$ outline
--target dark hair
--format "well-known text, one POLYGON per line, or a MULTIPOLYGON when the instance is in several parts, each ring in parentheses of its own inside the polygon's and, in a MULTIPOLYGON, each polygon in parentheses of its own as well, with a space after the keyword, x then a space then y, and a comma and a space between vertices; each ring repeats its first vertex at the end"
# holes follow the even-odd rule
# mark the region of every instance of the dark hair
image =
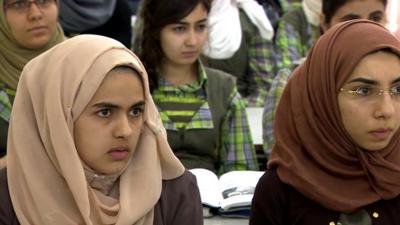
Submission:
POLYGON ((184 18, 192 12, 198 4, 202 4, 209 13, 211 6, 211 0, 144 0, 142 13, 141 16, 143 19, 143 32, 140 57, 149 75, 150 91, 158 87, 158 77, 156 72, 157 68, 160 64, 164 54, 161 47, 160 40, 160 30, 167 25, 178 22, 184 18))
MULTIPOLYGON (((328 24, 330 23, 332 18, 335 14, 339 8, 340 8, 347 3, 355 0, 323 0, 322 8, 322 12, 325 16, 325 20, 324 22, 328 24)), ((381 0, 385 7, 386 9, 387 1, 387 0, 381 0)))

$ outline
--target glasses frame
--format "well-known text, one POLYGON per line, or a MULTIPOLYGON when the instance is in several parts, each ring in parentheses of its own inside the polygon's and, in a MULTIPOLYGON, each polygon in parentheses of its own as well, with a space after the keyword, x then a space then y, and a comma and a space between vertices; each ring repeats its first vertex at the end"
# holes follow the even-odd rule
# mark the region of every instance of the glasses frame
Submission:
MULTIPOLYGON (((379 91, 375 94, 373 95, 379 96, 383 95, 383 93, 387 92, 390 96, 394 96, 399 95, 400 97, 400 91, 399 93, 395 93, 393 90, 399 87, 397 86, 395 87, 394 87, 383 89, 376 89, 379 91)), ((339 91, 342 92, 344 91, 354 96, 358 96, 363 97, 363 95, 361 95, 357 94, 357 90, 349 90, 344 88, 340 88, 339 91)))
POLYGON ((34 4, 39 8, 41 9, 46 7, 47 6, 54 3, 56 1, 54 0, 46 0, 46 2, 44 3, 39 3, 37 2, 42 0, 16 0, 8 3, 4 3, 3 7, 5 11, 8 10, 25 11, 30 8, 32 4, 34 4), (27 6, 21 7, 20 8, 11 6, 19 2, 27 2, 27 6))

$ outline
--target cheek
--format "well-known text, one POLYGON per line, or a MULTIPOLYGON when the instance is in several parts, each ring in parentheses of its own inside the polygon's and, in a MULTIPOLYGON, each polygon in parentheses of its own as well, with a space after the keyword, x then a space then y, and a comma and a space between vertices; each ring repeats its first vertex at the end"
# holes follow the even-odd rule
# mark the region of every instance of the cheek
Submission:
POLYGON ((6 14, 7 16, 6 15, 7 22, 11 31, 12 36, 17 40, 22 39, 20 38, 24 36, 22 35, 21 34, 23 29, 23 25, 24 23, 22 19, 23 18, 17 18, 13 16, 6 14))
POLYGON ((341 115, 343 125, 346 130, 350 135, 351 136, 353 136, 355 131, 356 132, 361 128, 363 124, 367 122, 367 118, 362 117, 367 113, 363 110, 359 108, 362 108, 358 106, 345 101, 345 100, 340 101, 342 100, 339 99, 339 108, 341 115))

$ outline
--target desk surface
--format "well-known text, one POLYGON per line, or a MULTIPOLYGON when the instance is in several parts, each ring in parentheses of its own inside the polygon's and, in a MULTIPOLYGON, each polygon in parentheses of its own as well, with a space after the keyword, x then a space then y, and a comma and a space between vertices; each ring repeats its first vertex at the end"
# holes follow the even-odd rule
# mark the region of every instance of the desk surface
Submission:
POLYGON ((204 225, 247 225, 249 224, 249 220, 248 219, 236 218, 226 218, 218 216, 214 216, 214 217, 204 219, 204 225))

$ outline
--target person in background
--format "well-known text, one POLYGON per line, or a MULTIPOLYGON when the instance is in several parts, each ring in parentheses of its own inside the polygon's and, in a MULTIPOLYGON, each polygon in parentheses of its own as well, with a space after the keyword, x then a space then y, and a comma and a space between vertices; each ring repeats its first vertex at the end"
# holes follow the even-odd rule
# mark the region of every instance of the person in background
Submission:
POLYGON ((149 73, 153 98, 160 112, 161 118, 167 130, 168 140, 174 152, 187 168, 206 168, 218 173, 234 170, 258 170, 258 165, 246 114, 244 102, 237 90, 234 77, 223 72, 205 67, 201 62, 199 58, 208 35, 207 19, 211 4, 211 0, 144 0, 143 5, 142 15, 143 29, 140 57, 149 73))
POLYGON ((121 224, 170 225, 203 224, 202 207, 195 177, 187 171, 174 155, 167 142, 166 133, 150 94, 147 73, 138 58, 122 44, 111 38, 95 35, 79 35, 65 41, 32 60, 24 67, 14 103, 10 125, 9 151, 7 157, 7 168, 0 170, 0 224, 40 224, 44 225, 65 224, 121 224))
MULTIPOLYGON (((282 63, 288 66, 280 69, 273 81, 270 90, 267 95, 266 102, 264 109, 263 124, 263 148, 268 157, 275 141, 273 128, 276 106, 281 96, 282 91, 286 84, 294 68, 301 64, 309 49, 309 45, 304 45, 305 42, 299 40, 303 40, 303 35, 296 35, 294 34, 290 36, 288 31, 288 39, 285 39, 288 47, 290 45, 288 44, 299 43, 289 48, 283 51, 290 55, 291 60, 287 61, 291 63, 282 63), (304 51, 300 51, 300 49, 308 49, 304 51), (291 55, 290 53, 299 52, 298 53, 291 55)), ((322 4, 322 14, 320 17, 320 30, 324 32, 337 23, 353 19, 367 19, 385 25, 386 23, 386 19, 385 8, 387 3, 386 0, 323 0, 322 4)), ((304 36, 307 40, 311 37, 309 31, 312 29, 296 29, 287 23, 286 28, 287 31, 303 30, 299 34, 309 34, 304 36)), ((308 0, 303 1, 303 6, 307 5, 308 0)), ((314 40, 309 42, 310 46, 314 41, 314 40)), ((305 23, 299 23, 304 27, 305 23)), ((297 18, 292 21, 299 21, 297 18)))
POLYGON ((58 23, 58 0, 31 1, 23 0, 18 1, 12 0, 0 0, 0 158, 6 154, 7 134, 13 100, 15 96, 15 92, 23 66, 31 59, 55 45, 61 42, 65 39, 61 26, 58 23))
POLYGON ((279 25, 275 42, 278 58, 278 68, 288 68, 292 70, 296 65, 300 64, 317 38, 330 27, 336 23, 352 19, 368 19, 385 25, 387 21, 386 19, 385 8, 387 4, 387 0, 303 0, 301 7, 284 15, 282 20, 279 25))
POLYGON ((131 6, 129 2, 131 0, 89 0, 91 1, 83 0, 60 0, 60 22, 67 36, 74 36, 80 34, 97 34, 113 38, 124 44, 127 48, 131 47, 132 32, 131 23, 131 6))
POLYGON ((209 37, 203 49, 202 61, 206 66, 224 71, 237 77, 237 81, 238 91, 246 101, 248 107, 263 107, 266 94, 274 75, 275 64, 274 49, 272 40, 274 32, 272 26, 261 5, 255 0, 214 0, 208 17, 209 27, 209 37))
POLYGON ((337 224, 348 225, 360 224, 367 225, 385 225, 400 224, 400 141, 400 48, 400 42, 383 25, 363 19, 339 23, 328 30, 314 45, 303 64, 296 68, 284 91, 277 109, 275 127, 276 143, 273 148, 266 173, 260 179, 253 198, 250 225, 266 224, 275 225, 337 224))

